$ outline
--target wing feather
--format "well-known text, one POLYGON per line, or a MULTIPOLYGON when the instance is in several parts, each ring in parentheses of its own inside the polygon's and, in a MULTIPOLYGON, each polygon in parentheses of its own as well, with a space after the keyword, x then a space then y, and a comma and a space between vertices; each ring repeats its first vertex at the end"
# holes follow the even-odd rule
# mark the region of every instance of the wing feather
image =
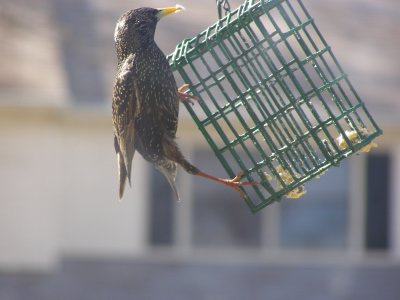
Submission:
POLYGON ((135 55, 130 55, 119 68, 114 86, 113 93, 112 110, 115 138, 115 146, 119 162, 120 188, 120 199, 122 196, 123 190, 125 183, 127 177, 130 183, 131 173, 131 167, 133 158, 135 151, 135 119, 140 109, 138 93, 135 77, 135 55))

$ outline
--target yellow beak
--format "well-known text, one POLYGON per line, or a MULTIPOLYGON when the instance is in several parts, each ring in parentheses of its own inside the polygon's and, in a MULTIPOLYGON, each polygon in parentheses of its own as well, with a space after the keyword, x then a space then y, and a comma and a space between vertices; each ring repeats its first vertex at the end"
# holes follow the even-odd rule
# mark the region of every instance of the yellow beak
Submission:
POLYGON ((169 15, 173 13, 177 13, 186 9, 182 6, 177 4, 175 7, 159 8, 160 12, 158 14, 158 19, 160 19, 165 16, 169 15))

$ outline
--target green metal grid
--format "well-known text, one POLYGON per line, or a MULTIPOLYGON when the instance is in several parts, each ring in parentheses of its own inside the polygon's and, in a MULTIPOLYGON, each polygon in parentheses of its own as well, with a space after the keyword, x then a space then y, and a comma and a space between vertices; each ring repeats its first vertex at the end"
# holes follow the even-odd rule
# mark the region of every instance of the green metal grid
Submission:
POLYGON ((359 97, 327 44, 300 0, 283 0, 255 1, 247 0, 241 6, 195 37, 182 41, 168 58, 179 82, 190 84, 190 92, 200 99, 195 106, 185 105, 197 125, 230 177, 234 177, 239 170, 245 171, 244 177, 251 181, 259 181, 260 185, 243 187, 246 202, 251 210, 255 212, 281 198, 293 189, 301 187, 306 182, 320 175, 332 166, 337 166, 341 160, 358 151, 382 133, 359 97), (337 139, 341 134, 348 147, 341 149, 338 145, 337 139), (279 166, 286 170, 291 178, 289 182, 278 171, 279 166), (350 141, 345 131, 354 131, 358 139, 350 141))

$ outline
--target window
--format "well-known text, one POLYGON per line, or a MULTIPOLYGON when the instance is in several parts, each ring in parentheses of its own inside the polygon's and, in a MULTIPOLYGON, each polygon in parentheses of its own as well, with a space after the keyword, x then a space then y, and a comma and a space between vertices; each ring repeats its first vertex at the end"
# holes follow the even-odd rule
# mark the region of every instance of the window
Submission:
MULTIPOLYGON (((205 249, 209 250, 242 249, 251 249, 252 251, 289 250, 294 253, 298 250, 328 252, 333 250, 345 253, 361 252, 365 250, 387 249, 389 244, 388 238, 389 170, 390 163, 389 156, 378 154, 342 161, 340 167, 330 169, 318 179, 306 183, 307 194, 298 199, 289 199, 283 198, 281 202, 270 206, 256 214, 252 214, 234 190, 200 177, 192 176, 180 170, 180 179, 184 178, 189 185, 184 202, 184 214, 182 218, 182 204, 176 204, 170 188, 165 179, 154 170, 152 176, 153 188, 150 241, 153 246, 173 246, 173 252, 180 247, 186 247, 188 251, 205 249)), ((193 163, 203 171, 216 176, 225 177, 225 172, 209 148, 198 148, 191 152, 193 163)), ((184 187, 180 180, 180 190, 184 187)))
POLYGON ((387 250, 389 243, 388 227, 389 225, 389 187, 390 161, 389 156, 384 154, 378 155, 368 155, 367 164, 368 175, 367 178, 367 201, 366 224, 366 248, 369 250, 387 250))
POLYGON ((280 233, 281 246, 291 248, 295 247, 300 248, 345 248, 348 228, 348 208, 347 204, 348 200, 349 172, 349 165, 347 161, 343 161, 339 168, 331 168, 323 175, 318 179, 314 179, 306 184, 307 193, 299 199, 284 199, 281 204, 280 233))
MULTIPOLYGON (((195 178, 193 193, 193 199, 194 203, 192 212, 193 226, 193 243, 195 247, 212 247, 229 246, 242 247, 251 246, 255 247, 260 245, 261 237, 261 230, 260 222, 261 214, 253 214, 247 209, 246 204, 242 201, 237 192, 232 189, 202 178, 195 178)), ((194 152, 194 163, 205 172, 217 176, 223 177, 226 174, 221 165, 209 149, 201 150, 200 149, 194 152)))
POLYGON ((168 182, 167 181, 160 172, 158 172, 155 168, 151 167, 150 175, 151 185, 150 197, 151 197, 150 221, 151 219, 149 239, 151 244, 155 246, 171 246, 173 243, 174 225, 174 210, 175 200, 168 182))

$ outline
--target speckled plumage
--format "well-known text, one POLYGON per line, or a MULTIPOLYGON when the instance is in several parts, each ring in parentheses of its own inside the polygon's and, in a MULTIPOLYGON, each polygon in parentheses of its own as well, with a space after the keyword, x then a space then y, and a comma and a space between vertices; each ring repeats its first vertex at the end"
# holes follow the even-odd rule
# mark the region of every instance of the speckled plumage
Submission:
POLYGON ((118 21, 115 30, 115 40, 118 59, 118 67, 113 92, 112 108, 115 138, 115 147, 118 159, 120 185, 119 196, 122 197, 126 180, 130 181, 132 160, 136 150, 148 161, 152 163, 167 179, 179 199, 175 184, 175 180, 177 169, 177 163, 181 164, 189 173, 195 174, 198 170, 184 159, 175 142, 179 109, 179 97, 175 80, 166 58, 154 41, 154 34, 161 10, 149 8, 140 8, 126 12, 118 21))
POLYGON ((132 160, 136 150, 148 161, 152 163, 166 178, 179 199, 175 181, 178 163, 190 174, 200 176, 229 186, 237 191, 243 196, 241 187, 247 185, 256 185, 258 182, 240 182, 242 171, 234 179, 223 179, 215 177, 201 171, 186 160, 180 151, 175 141, 177 127, 179 107, 179 99, 190 102, 190 96, 182 92, 182 86, 178 91, 174 77, 165 56, 155 43, 154 36, 158 20, 163 16, 183 10, 182 6, 178 6, 163 9, 141 8, 129 11, 118 20, 114 35, 118 59, 117 73, 114 86, 112 107, 115 138, 114 143, 117 154, 120 184, 119 197, 122 197, 126 180, 130 181, 132 160))

